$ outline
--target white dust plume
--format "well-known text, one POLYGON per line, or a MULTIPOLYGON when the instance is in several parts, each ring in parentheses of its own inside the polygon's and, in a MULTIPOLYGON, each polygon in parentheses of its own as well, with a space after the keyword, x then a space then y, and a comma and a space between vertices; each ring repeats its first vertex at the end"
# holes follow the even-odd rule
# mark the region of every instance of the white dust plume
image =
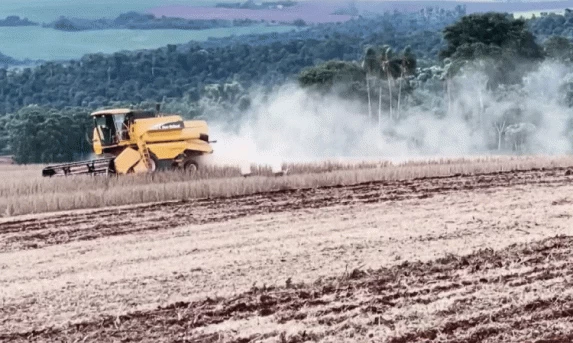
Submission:
POLYGON ((228 129, 226 123, 210 122, 210 136, 218 142, 214 144, 213 163, 240 164, 246 174, 251 163, 271 165, 277 171, 283 163, 331 160, 381 160, 400 161, 421 158, 441 158, 514 153, 517 148, 529 154, 562 154, 571 152, 571 133, 569 126, 573 111, 562 103, 562 87, 573 78, 570 70, 558 64, 544 63, 534 72, 527 75, 523 85, 505 90, 487 90, 484 76, 478 72, 464 73, 450 82, 449 98, 442 81, 437 81, 439 91, 432 92, 417 88, 409 99, 402 99, 402 108, 399 121, 389 118, 388 102, 382 103, 382 122, 378 124, 378 88, 371 89, 373 118, 368 118, 367 103, 342 99, 334 95, 319 95, 290 83, 267 95, 260 92, 252 96, 252 107, 245 113, 235 115, 241 120, 234 130, 228 129), (423 100, 421 104, 413 104, 413 97, 423 100))

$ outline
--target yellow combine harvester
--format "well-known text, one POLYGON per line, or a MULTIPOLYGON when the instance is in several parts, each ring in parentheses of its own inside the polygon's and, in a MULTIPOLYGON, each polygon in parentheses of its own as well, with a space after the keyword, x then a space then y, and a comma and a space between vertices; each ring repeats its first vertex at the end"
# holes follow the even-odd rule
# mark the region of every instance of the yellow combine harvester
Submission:
POLYGON ((90 174, 108 174, 149 173, 161 168, 180 169, 194 172, 199 166, 197 157, 213 152, 209 139, 207 122, 200 120, 185 121, 178 115, 169 115, 161 114, 157 111, 146 111, 127 109, 113 109, 98 111, 91 114, 94 119, 94 126, 92 143, 94 152, 98 155, 108 156, 101 159, 50 166, 43 169, 43 176, 90 174))

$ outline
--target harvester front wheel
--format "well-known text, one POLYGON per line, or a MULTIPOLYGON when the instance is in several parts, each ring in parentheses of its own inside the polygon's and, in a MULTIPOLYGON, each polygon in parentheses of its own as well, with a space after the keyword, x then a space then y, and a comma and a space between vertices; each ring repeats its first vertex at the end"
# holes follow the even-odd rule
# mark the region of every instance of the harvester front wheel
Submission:
POLYGON ((148 173, 154 173, 157 169, 158 164, 158 160, 156 156, 154 154, 150 154, 150 158, 149 161, 150 167, 148 173))
POLYGON ((185 172, 194 173, 198 170, 199 166, 197 162, 193 160, 189 159, 183 162, 183 169, 185 172))
POLYGON ((141 167, 145 165, 143 164, 143 160, 140 160, 137 165, 134 166, 129 169, 127 173, 146 173, 151 174, 156 172, 158 168, 158 162, 159 162, 156 156, 152 153, 150 153, 149 163, 149 167, 141 167))

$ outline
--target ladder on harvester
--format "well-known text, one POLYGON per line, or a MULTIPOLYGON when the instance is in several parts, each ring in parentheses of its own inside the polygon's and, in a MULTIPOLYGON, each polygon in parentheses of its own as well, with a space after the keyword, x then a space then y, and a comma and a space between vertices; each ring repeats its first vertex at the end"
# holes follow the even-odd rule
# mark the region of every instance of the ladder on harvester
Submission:
POLYGON ((144 164, 148 170, 148 171, 152 171, 151 168, 151 157, 149 153, 149 151, 145 142, 143 139, 140 139, 138 143, 138 147, 143 156, 143 160, 144 164))

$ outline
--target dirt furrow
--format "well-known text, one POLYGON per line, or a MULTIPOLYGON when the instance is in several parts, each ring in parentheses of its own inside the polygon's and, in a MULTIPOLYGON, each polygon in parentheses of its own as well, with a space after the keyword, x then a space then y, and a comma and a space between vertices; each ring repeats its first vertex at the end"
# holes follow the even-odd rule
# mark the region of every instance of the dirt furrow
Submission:
POLYGON ((167 307, 116 316, 106 316, 93 321, 36 331, 0 335, 0 341, 23 342, 59 341, 64 342, 80 341, 84 339, 101 342, 121 341, 126 342, 211 342, 215 336, 230 342, 252 342, 274 337, 293 342, 313 341, 328 337, 343 340, 341 335, 350 335, 359 341, 370 337, 385 342, 423 342, 439 338, 440 342, 524 341, 550 341, 560 337, 571 337, 573 328, 559 329, 560 325, 573 319, 573 266, 573 237, 559 236, 526 245, 514 245, 500 251, 484 249, 465 256, 452 255, 428 262, 406 262, 393 267, 362 271, 357 269, 344 275, 309 284, 286 283, 283 287, 257 288, 231 298, 219 298, 193 302, 179 302, 167 307), (274 324, 275 329, 266 331, 258 325, 242 335, 231 328, 238 323, 247 324, 254 319, 274 324), (288 325, 303 328, 300 332, 286 336, 281 330, 288 325), (521 279, 522 283, 508 287, 508 282, 521 279), (432 315, 433 319, 425 322, 419 320, 432 315), (488 293, 493 306, 483 296, 488 293), (446 304, 446 310, 435 312, 446 304))
POLYGON ((403 181, 387 181, 355 185, 280 191, 243 196, 214 199, 203 199, 138 206, 132 208, 96 210, 70 214, 49 216, 44 218, 8 221, 0 223, 0 252, 33 249, 76 241, 85 241, 107 236, 113 236, 167 229, 192 224, 201 224, 231 220, 251 215, 283 212, 307 208, 321 208, 338 205, 363 204, 431 197, 436 194, 461 191, 472 191, 514 186, 539 184, 557 186, 570 182, 573 177, 566 175, 566 169, 557 169, 502 172, 478 175, 457 175, 449 177, 428 178, 403 181))

